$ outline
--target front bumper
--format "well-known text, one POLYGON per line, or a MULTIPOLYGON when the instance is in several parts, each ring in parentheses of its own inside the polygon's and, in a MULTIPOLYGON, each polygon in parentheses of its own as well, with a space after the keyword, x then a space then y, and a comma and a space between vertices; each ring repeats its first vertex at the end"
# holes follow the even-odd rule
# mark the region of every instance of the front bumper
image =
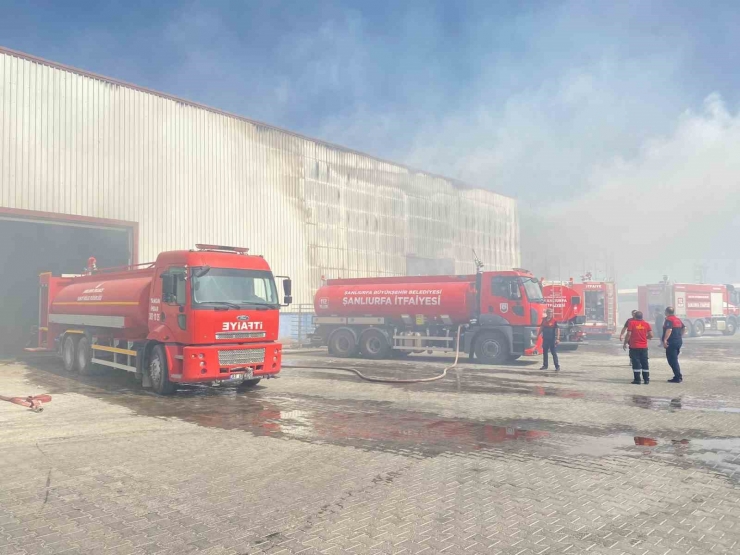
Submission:
POLYGON ((282 358, 282 345, 278 343, 253 343, 245 344, 186 346, 168 346, 168 353, 170 360, 170 381, 178 383, 197 383, 232 380, 231 375, 251 372, 254 378, 270 377, 280 373, 282 358))
POLYGON ((524 356, 532 356, 537 355, 541 352, 538 346, 540 344, 541 340, 538 341, 537 336, 539 328, 537 327, 524 327, 524 356))

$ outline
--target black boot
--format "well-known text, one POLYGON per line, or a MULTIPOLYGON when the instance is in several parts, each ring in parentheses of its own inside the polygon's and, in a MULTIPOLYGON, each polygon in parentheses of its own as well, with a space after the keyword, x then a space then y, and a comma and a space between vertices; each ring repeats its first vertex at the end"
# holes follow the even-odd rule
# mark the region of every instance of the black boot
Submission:
POLYGON ((634 372, 634 380, 630 383, 635 384, 641 384, 640 376, 640 372, 634 372))
POLYGON ((645 385, 650 383, 649 372, 650 371, 644 371, 642 373, 642 377, 645 385))

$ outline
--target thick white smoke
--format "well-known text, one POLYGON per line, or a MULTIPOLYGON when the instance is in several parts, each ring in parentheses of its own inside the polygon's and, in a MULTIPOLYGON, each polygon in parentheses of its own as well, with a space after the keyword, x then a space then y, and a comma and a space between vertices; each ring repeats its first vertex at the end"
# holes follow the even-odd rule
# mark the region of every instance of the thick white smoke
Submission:
POLYGON ((729 112, 719 95, 713 94, 706 98, 701 113, 686 112, 681 116, 671 134, 646 141, 636 155, 630 159, 616 158, 610 163, 588 170, 589 192, 578 199, 524 212, 522 233, 525 246, 525 261, 556 279, 558 274, 578 277, 584 269, 615 273, 625 287, 658 280, 665 274, 681 281, 692 281, 700 269, 707 281, 740 280, 737 247, 740 230, 740 114, 729 112))

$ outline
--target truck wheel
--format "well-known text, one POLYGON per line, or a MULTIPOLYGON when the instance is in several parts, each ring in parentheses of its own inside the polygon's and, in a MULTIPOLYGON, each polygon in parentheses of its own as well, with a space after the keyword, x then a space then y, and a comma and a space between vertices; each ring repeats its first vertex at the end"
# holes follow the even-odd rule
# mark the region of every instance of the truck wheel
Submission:
POLYGON ((516 361, 521 358, 521 355, 511 355, 507 357, 507 361, 509 362, 513 362, 516 361))
POLYGON ((148 367, 153 389, 155 393, 162 395, 170 395, 175 391, 176 387, 169 379, 168 374, 168 368, 166 354, 162 345, 156 345, 152 350, 149 359, 149 363, 148 367))
POLYGON ((733 319, 728 319, 726 323, 726 328, 723 332, 723 334, 727 336, 731 336, 735 334, 737 330, 737 324, 735 320, 733 319))
POLYGON ((331 336, 329 340, 329 352, 334 356, 342 358, 348 358, 354 355, 357 350, 357 343, 354 335, 349 329, 340 329, 331 336))
POLYGON ((490 332, 485 332, 476 339, 475 346, 475 351, 476 357, 482 364, 503 364, 510 356, 508 344, 504 337, 500 333, 490 332))
POLYGON ((89 375, 93 372, 92 354, 92 350, 90 347, 90 341, 86 336, 82 336, 77 343, 76 354, 76 363, 75 368, 80 375, 89 375))
POLYGON ((74 336, 70 334, 65 337, 62 347, 62 353, 63 367, 66 372, 71 373, 75 369, 76 357, 76 341, 74 336))
POLYGON ((255 379, 244 380, 239 386, 239 388, 246 389, 255 387, 261 380, 261 378, 253 378, 255 379))
POLYGON ((368 330, 361 335, 360 342, 360 352, 364 358, 373 359, 382 359, 387 358, 390 347, 384 334, 378 330, 368 330))
POLYGON ((700 337, 704 335, 705 329, 704 321, 698 320, 694 322, 693 329, 693 336, 696 337, 700 337))

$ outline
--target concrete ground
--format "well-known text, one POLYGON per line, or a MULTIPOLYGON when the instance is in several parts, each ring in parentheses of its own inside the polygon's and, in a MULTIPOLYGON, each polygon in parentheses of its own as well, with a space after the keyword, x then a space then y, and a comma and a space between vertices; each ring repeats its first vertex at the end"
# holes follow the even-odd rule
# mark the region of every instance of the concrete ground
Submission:
POLYGON ((90 378, 63 374, 55 360, 0 361, 0 395, 52 394, 53 400, 41 414, 0 402, 0 554, 103 553, 451 553, 522 554, 587 553, 632 554, 740 553, 740 336, 687 339, 683 354, 684 384, 665 383, 671 374, 658 347, 652 348, 652 384, 633 386, 626 356, 615 342, 593 344, 562 356, 562 372, 540 372, 538 360, 527 359, 509 367, 484 367, 463 362, 440 382, 410 385, 368 384, 347 373, 318 367, 350 365, 372 375, 391 377, 430 377, 440 372, 450 359, 421 357, 396 362, 338 361, 320 353, 287 354, 285 366, 308 366, 312 369, 285 368, 280 379, 262 383, 253 390, 194 388, 164 399, 142 390, 127 373, 110 371, 90 378))

